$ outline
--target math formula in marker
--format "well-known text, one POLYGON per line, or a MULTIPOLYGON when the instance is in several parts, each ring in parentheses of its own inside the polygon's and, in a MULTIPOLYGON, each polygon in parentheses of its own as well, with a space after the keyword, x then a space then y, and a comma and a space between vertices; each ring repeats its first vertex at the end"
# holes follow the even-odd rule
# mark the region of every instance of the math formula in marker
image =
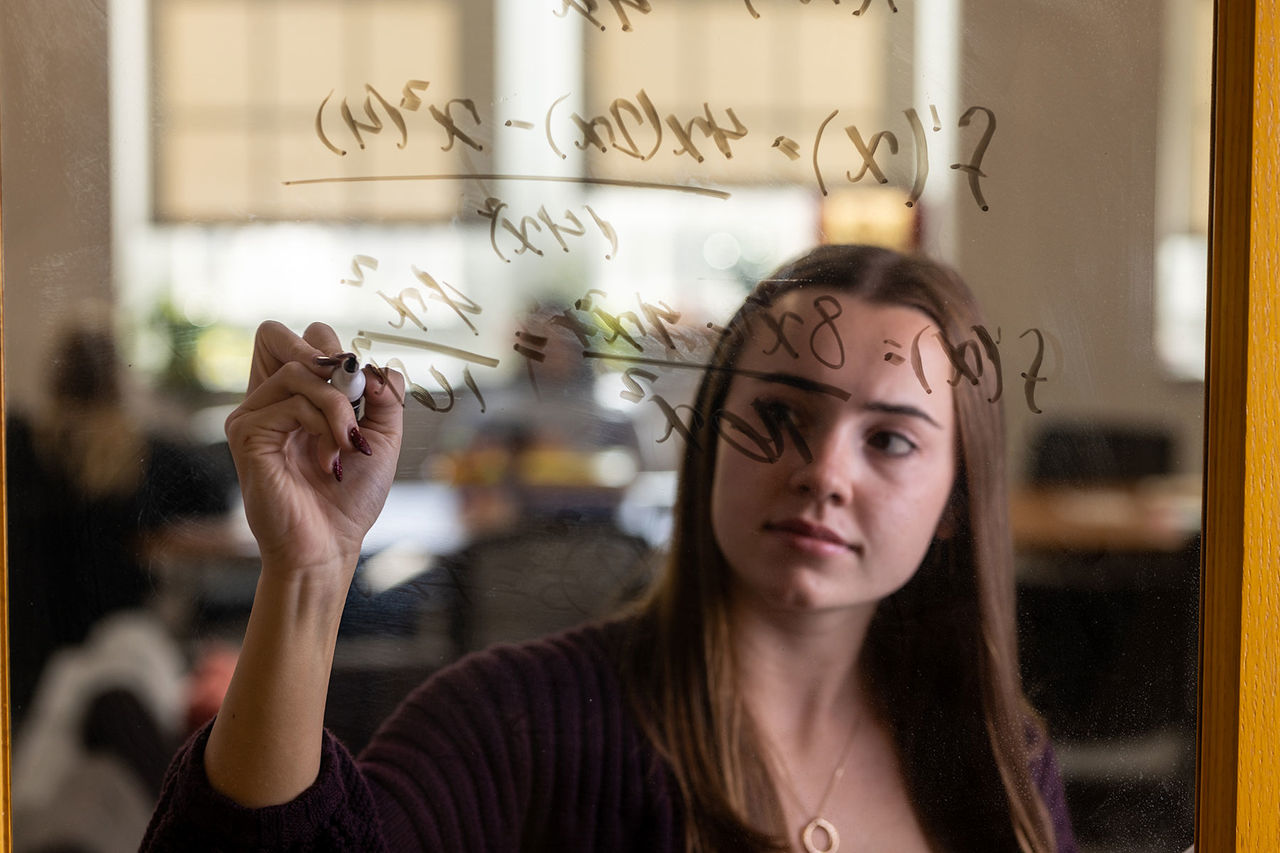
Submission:
MULTIPOLYGON (((597 0, 560 0, 560 7, 554 14, 563 18, 571 15, 585 20, 600 31, 606 31, 612 23, 626 33, 634 30, 630 15, 646 16, 654 12, 655 0, 610 0, 603 4, 597 0)), ((855 0, 847 4, 853 16, 862 16, 872 5, 875 0, 855 0)), ((760 0, 743 0, 744 9, 753 18, 759 20, 762 16, 756 5, 765 6, 760 0)), ((812 0, 784 0, 786 6, 809 5, 812 0)), ((885 0, 886 7, 892 13, 899 12, 895 0, 885 0)), ((841 6, 841 0, 831 0, 830 6, 841 6)), ((656 0, 656 5, 661 5, 661 0, 656 0)))
MULTIPOLYGON (((688 407, 670 403, 658 388, 662 379, 670 374, 706 371, 709 352, 724 335, 748 336, 767 352, 782 350, 795 355, 805 351, 834 369, 845 365, 845 347, 834 321, 843 311, 839 298, 825 293, 814 298, 815 321, 808 325, 793 311, 778 315, 773 309, 749 312, 741 323, 727 328, 690 321, 662 300, 651 301, 638 292, 622 300, 593 287, 568 306, 542 316, 537 328, 520 327, 512 330, 510 351, 520 358, 531 387, 537 393, 538 371, 551 347, 564 348, 616 371, 621 399, 631 404, 657 407, 667 426, 659 444, 676 434, 689 441, 693 434, 688 407)), ((368 361, 376 353, 384 364, 405 373, 409 395, 426 408, 445 415, 458 403, 457 388, 465 384, 483 413, 485 407, 482 369, 496 369, 508 355, 485 353, 444 344, 433 336, 434 312, 449 311, 476 336, 483 308, 460 290, 422 270, 410 267, 414 284, 398 289, 374 281, 377 262, 369 256, 357 256, 352 267, 363 272, 359 284, 344 278, 343 285, 370 286, 390 310, 385 329, 359 330, 351 348, 368 361), (435 360, 426 367, 431 380, 415 381, 398 355, 410 352, 429 353, 435 360)), ((975 325, 969 338, 954 341, 935 325, 925 325, 908 341, 885 340, 883 359, 897 369, 912 370, 923 388, 932 394, 934 386, 922 368, 925 347, 940 347, 950 367, 947 384, 978 386, 989 373, 994 381, 987 402, 996 403, 1003 394, 1006 364, 1002 347, 1015 346, 1028 367, 1019 373, 1029 411, 1040 414, 1036 393, 1050 378, 1045 374, 1046 336, 1039 328, 1026 329, 1012 342, 1003 344, 1001 330, 975 325)), ((770 461, 769 439, 752 440, 750 454, 770 461)), ((835 386, 814 386, 807 390, 846 399, 849 393, 835 386)))
MULTIPOLYGON (((514 145, 540 146, 562 161, 571 149, 585 154, 591 174, 606 171, 610 160, 648 162, 673 159, 689 161, 695 168, 713 161, 730 162, 743 146, 762 146, 795 166, 797 183, 809 176, 824 196, 835 183, 896 183, 909 188, 905 205, 914 206, 924 193, 933 169, 929 139, 947 127, 953 129, 968 159, 944 165, 962 176, 978 209, 989 210, 982 181, 987 178, 985 159, 998 127, 994 111, 980 104, 967 107, 957 116, 945 116, 931 103, 924 118, 915 107, 902 110, 894 126, 873 128, 839 108, 814 116, 806 127, 757 133, 734 106, 704 101, 697 111, 682 112, 659 105, 644 88, 607 101, 608 107, 585 114, 567 107, 569 94, 553 99, 540 116, 495 118, 479 111, 472 99, 448 98, 431 105, 424 100, 430 81, 412 78, 402 85, 398 104, 367 82, 355 103, 330 91, 322 98, 314 118, 314 133, 321 146, 342 159, 383 143, 405 151, 415 144, 438 144, 443 151, 484 151, 483 140, 502 134, 515 135, 514 145)), ((461 169, 457 172, 432 174, 370 174, 359 176, 301 178, 284 182, 293 186, 331 182, 452 180, 463 181, 552 181, 623 186, 646 190, 692 193, 728 198, 729 192, 705 187, 579 176, 478 174, 461 169)), ((535 212, 530 222, 548 219, 535 212)), ((511 220, 518 230, 526 219, 511 220)), ((570 219, 565 228, 579 229, 570 219)))

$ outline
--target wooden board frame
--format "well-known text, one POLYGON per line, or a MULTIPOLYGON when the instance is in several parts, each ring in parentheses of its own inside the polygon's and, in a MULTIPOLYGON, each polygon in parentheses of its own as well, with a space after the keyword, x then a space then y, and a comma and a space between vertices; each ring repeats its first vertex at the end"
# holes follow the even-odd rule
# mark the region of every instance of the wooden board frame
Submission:
MULTIPOLYGON (((1280 572, 1280 423, 1280 134, 1280 81, 1276 63, 1280 48, 1280 0, 1218 0, 1215 16, 1214 130, 1206 400, 1205 506, 1202 563, 1196 818, 1195 839, 1199 852, 1280 850, 1280 572)), ((0 853, 11 851, 9 698, 8 693, 7 560, 0 574, 0 695, 0 853)), ((0 347, 0 411, 3 406, 3 351, 0 347)), ((0 548, 4 547, 7 514, 0 516, 0 548)), ((0 218, 3 222, 3 181, 0 175, 0 218)), ((0 484, 6 469, 0 454, 0 484)))
POLYGON ((7 470, 4 449, 7 445, 5 431, 4 377, 5 373, 3 342, 4 319, 3 296, 4 289, 3 270, 4 253, 3 230, 3 175, 0 169, 0 851, 7 853, 12 849, 11 826, 11 733, 10 724, 8 607, 7 494, 7 470))
POLYGON ((1276 278, 1280 248, 1280 218, 1277 83, 1278 13, 1276 0, 1219 0, 1216 11, 1213 167, 1206 399, 1205 511, 1202 562, 1196 825, 1197 849, 1203 852, 1280 850, 1280 582, 1274 570, 1279 552, 1275 527, 1280 518, 1280 423, 1280 387, 1275 374, 1280 365, 1280 286, 1276 278))

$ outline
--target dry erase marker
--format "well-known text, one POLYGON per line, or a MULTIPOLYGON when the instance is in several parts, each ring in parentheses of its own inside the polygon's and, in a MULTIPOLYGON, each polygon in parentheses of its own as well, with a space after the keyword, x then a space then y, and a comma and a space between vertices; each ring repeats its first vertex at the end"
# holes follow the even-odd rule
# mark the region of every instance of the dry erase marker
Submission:
POLYGON ((357 420, 362 419, 364 412, 364 395, 366 379, 355 353, 340 353, 333 356, 317 358, 317 362, 323 365, 335 365, 330 381, 333 386, 343 391, 354 409, 357 420))

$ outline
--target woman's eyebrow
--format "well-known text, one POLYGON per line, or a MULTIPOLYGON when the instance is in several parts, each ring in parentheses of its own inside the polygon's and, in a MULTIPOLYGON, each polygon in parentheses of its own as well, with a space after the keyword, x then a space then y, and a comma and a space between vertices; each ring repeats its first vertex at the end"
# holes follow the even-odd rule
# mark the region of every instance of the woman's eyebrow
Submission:
POLYGON ((909 416, 921 419, 939 429, 943 428, 941 424, 920 408, 906 404, 897 404, 875 401, 870 401, 863 405, 864 410, 909 416))
POLYGON ((804 391, 815 392, 834 397, 842 401, 847 401, 852 397, 850 393, 838 387, 816 381, 800 376, 783 372, 764 372, 732 368, 734 373, 741 376, 746 376, 759 381, 782 384, 804 391))
MULTIPOLYGON (((734 368, 734 372, 759 381, 782 384, 802 390, 820 393, 836 397, 847 402, 852 395, 842 389, 793 374, 782 372, 759 372, 734 368)), ((943 429, 942 425, 924 410, 909 404, 897 404, 879 401, 871 401, 861 406, 865 410, 907 416, 921 419, 938 429, 943 429)))

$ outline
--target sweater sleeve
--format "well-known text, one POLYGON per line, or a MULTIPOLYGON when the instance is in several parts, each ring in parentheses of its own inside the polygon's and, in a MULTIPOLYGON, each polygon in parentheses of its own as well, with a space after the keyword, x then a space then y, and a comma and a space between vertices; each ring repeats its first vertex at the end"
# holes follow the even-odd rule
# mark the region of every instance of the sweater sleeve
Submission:
POLYGON ((518 850, 632 851, 654 853, 683 849, 683 824, 666 766, 631 719, 610 650, 610 631, 588 628, 517 646, 497 646, 443 670, 412 694, 373 739, 359 763, 379 805, 387 848, 397 851, 469 851, 473 853, 507 853, 518 850))
MULTIPOLYGON (((603 701, 598 650, 580 636, 567 643, 554 638, 522 646, 499 646, 469 657, 437 674, 411 695, 376 735, 361 757, 361 766, 382 807, 387 844, 394 850, 432 850, 506 851, 542 848, 548 832, 560 834, 544 825, 549 814, 564 814, 566 801, 598 807, 602 780, 578 778, 605 771, 598 755, 587 759, 581 751, 599 749, 601 737, 597 729, 615 702, 603 701)), ((575 837, 584 828, 574 827, 567 836, 575 837)))
POLYGON ((140 848, 141 853, 192 853, 203 850, 267 850, 315 853, 376 853, 387 849, 381 838, 380 823, 371 793, 349 752, 326 731, 319 774, 315 782, 296 799, 278 806, 256 809, 245 808, 213 789, 204 771, 204 751, 213 723, 209 723, 189 740, 170 765, 156 810, 140 848))
MULTIPOLYGON (((320 771, 315 782, 295 800, 278 806, 256 809, 243 807, 213 789, 204 770, 204 754, 212 722, 195 735, 172 761, 140 853, 234 850, 329 851, 374 851, 519 850, 531 785, 530 693, 546 697, 547 679, 544 656, 509 647, 471 656, 434 675, 408 697, 381 728, 358 761, 326 730, 320 771), (385 836, 382 830, 384 813, 391 832, 385 836)), ((533 714, 551 713, 546 701, 538 701, 533 714)))
POLYGON ((497 646, 446 667, 413 692, 379 730, 357 761, 327 733, 318 781, 295 801, 266 809, 243 809, 211 789, 202 767, 207 730, 197 735, 175 760, 142 850, 151 851, 262 849, 293 851, 469 851, 475 853, 526 850, 672 851, 684 847, 679 811, 664 765, 630 719, 603 631, 587 629, 517 646, 497 646))

